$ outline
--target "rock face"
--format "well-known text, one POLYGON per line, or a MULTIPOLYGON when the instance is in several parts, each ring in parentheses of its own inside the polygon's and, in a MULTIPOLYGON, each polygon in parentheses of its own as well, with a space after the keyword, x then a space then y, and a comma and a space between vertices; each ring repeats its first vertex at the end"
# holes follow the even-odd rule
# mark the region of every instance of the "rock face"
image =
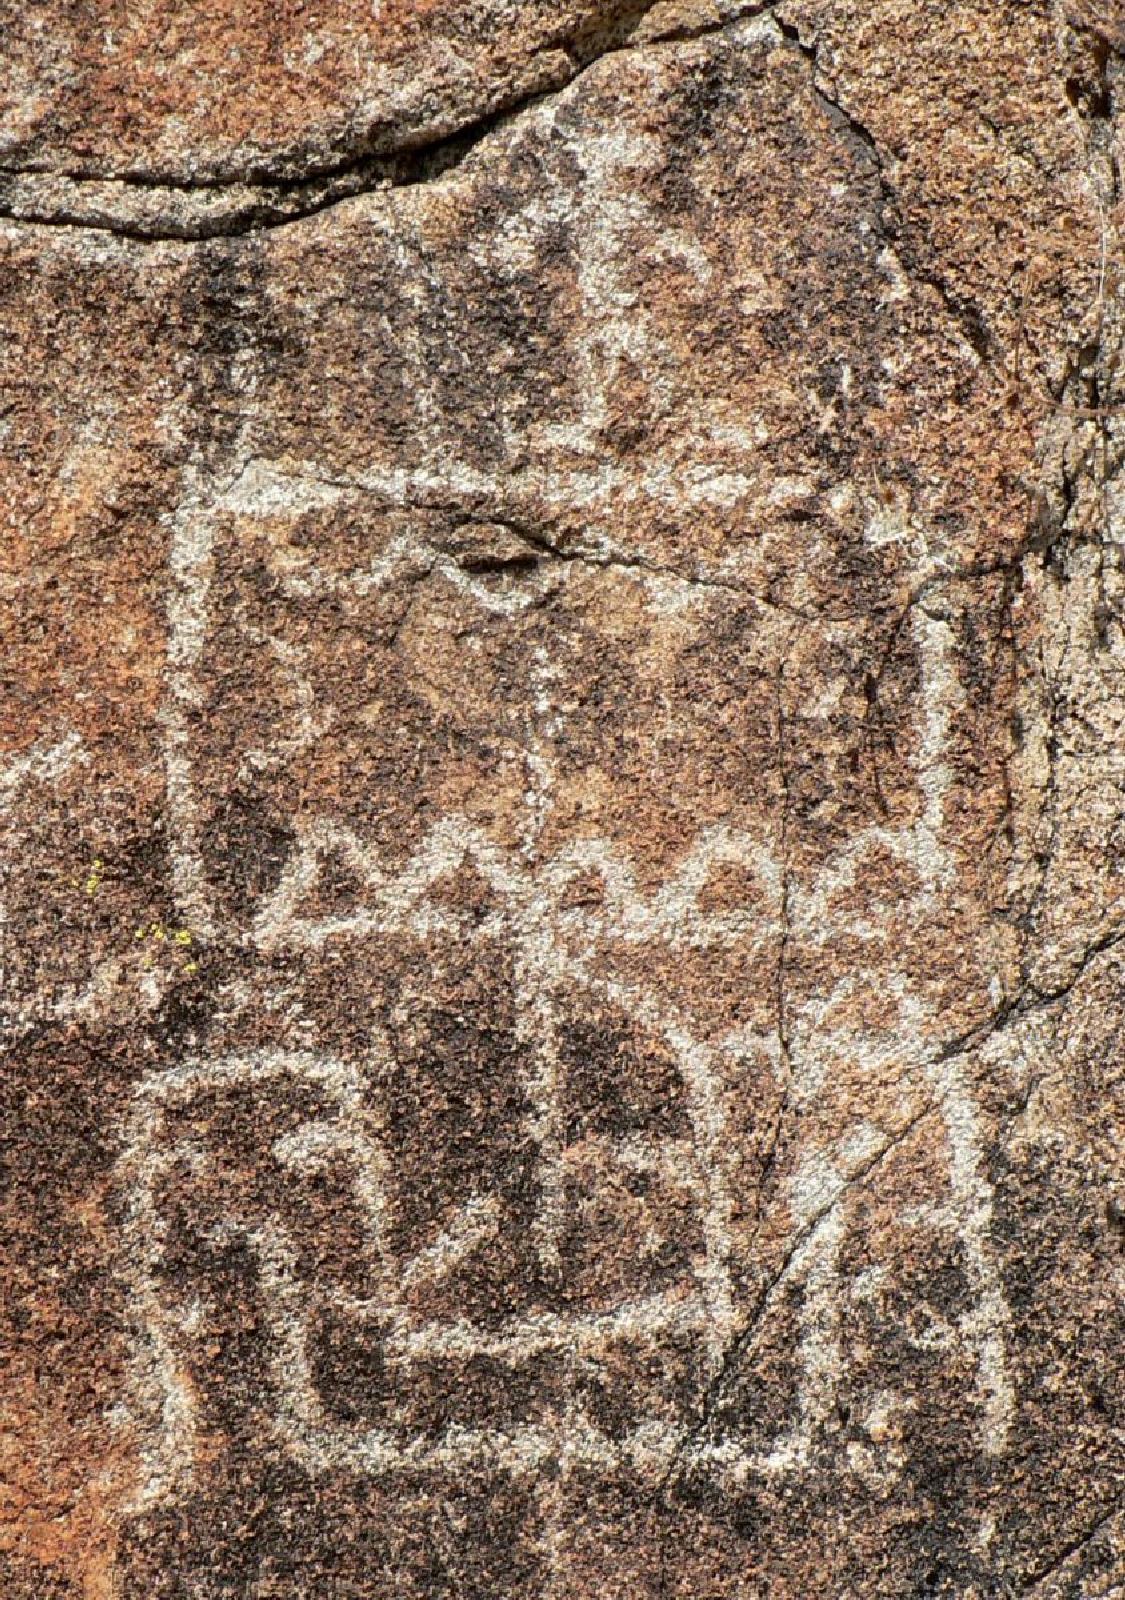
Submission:
POLYGON ((0 805, 3 1072, 0 1076, 0 1589, 14 1600, 311 1597, 1098 1597, 1125 1587, 1125 623, 1120 133, 1125 17, 1089 0, 784 0, 778 5, 509 0, 75 5, 6 6, 0 185, 0 507, 4 513, 0 805))

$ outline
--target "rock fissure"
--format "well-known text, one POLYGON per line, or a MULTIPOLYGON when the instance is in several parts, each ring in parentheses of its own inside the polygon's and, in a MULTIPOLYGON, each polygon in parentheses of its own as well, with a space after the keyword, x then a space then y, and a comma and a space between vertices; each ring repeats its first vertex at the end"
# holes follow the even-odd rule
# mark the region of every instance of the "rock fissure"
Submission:
POLYGON ((920 251, 914 247, 903 218, 897 191, 888 170, 886 155, 874 134, 832 90, 820 72, 817 47, 804 43, 796 26, 778 18, 779 29, 809 63, 814 91, 832 121, 844 128, 870 161, 877 176, 886 214, 882 226, 887 242, 901 259, 907 275, 916 283, 926 285, 937 293, 945 310, 959 327, 967 342, 982 362, 989 362, 995 354, 994 341, 979 307, 963 294, 952 291, 945 278, 923 259, 920 251))
MULTIPOLYGON (((0 166, 0 218, 25 225, 100 231, 137 243, 193 243, 245 237, 301 222, 351 199, 392 190, 414 188, 438 181, 457 169, 492 136, 556 94, 577 84, 585 73, 612 56, 705 38, 772 11, 775 0, 754 0, 732 16, 706 25, 674 27, 640 43, 619 42, 587 55, 572 55, 564 40, 552 48, 568 57, 570 71, 548 87, 538 88, 424 144, 409 144, 386 154, 354 154, 297 178, 250 174, 246 177, 170 181, 148 174, 102 175, 87 170, 0 166), (158 215, 150 221, 139 216, 115 216, 114 194, 95 191, 138 191, 151 198, 235 197, 234 216, 158 215), (64 184, 69 191, 52 204, 38 204, 33 194, 23 201, 17 192, 20 184, 64 184), (83 195, 90 196, 89 211, 80 206, 83 195)), ((650 0, 637 15, 636 26, 656 8, 661 0, 650 0)))
POLYGON ((1037 1568, 1019 1592, 1021 1596, 1030 1597, 1064 1567, 1087 1549, 1110 1524, 1125 1511, 1125 1498, 1119 1498, 1080 1535, 1069 1541, 1050 1558, 1048 1562, 1037 1568))

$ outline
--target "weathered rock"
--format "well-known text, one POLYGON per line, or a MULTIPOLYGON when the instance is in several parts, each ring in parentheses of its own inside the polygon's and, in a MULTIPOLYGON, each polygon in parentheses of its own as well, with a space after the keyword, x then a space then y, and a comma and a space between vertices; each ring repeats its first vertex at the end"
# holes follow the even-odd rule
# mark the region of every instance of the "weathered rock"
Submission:
POLYGON ((249 1596, 1109 1596, 1125 1585, 1125 1215, 1122 912, 1125 855, 1118 95, 1125 28, 1084 6, 840 4, 476 4, 137 10, 97 19, 55 0, 9 19, 2 205, 4 613, 1 794, 3 979, 0 1573, 16 1599, 249 1596))

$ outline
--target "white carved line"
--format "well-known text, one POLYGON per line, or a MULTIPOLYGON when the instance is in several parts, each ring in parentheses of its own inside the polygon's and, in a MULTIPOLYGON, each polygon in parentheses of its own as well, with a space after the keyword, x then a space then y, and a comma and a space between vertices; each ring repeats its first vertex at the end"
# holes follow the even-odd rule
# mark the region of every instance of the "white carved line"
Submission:
MULTIPOLYGON (((725 1122, 716 1057, 747 1045, 741 1031, 703 1041, 663 994, 593 975, 598 950, 658 945, 668 950, 748 947, 777 939, 773 919, 744 911, 704 913, 699 900, 714 867, 725 864, 752 865, 773 903, 780 895, 780 867, 760 840, 726 826, 707 830, 660 888, 643 894, 631 863, 602 840, 581 841, 549 861, 534 862, 535 817, 522 862, 505 856, 483 832, 456 817, 440 821, 405 865, 393 870, 347 828, 324 821, 306 824, 275 893, 261 906, 254 930, 259 949, 318 949, 329 941, 399 931, 423 938, 466 933, 501 938, 514 949, 518 1032, 534 1063, 529 1085, 544 1204, 538 1240, 544 1262, 557 1261, 563 1167, 554 999, 561 986, 596 988, 669 1043, 681 1068, 694 1131, 692 1191, 705 1198, 702 1331, 714 1367, 734 1328, 730 1271, 732 1199, 725 1174, 725 1122), (365 883, 364 904, 348 915, 313 920, 298 915, 327 853, 339 849, 365 883), (500 905, 474 925, 430 899, 438 880, 468 859, 486 879, 500 905), (581 873, 593 871, 604 881, 601 905, 566 906, 564 893, 581 873)), ((363 492, 390 506, 501 506, 525 491, 549 507, 650 496, 680 505, 728 502, 754 487, 749 479, 658 467, 637 481, 605 468, 499 479, 439 456, 435 464, 410 471, 373 466, 345 486, 318 479, 316 467, 250 461, 209 505, 190 492, 173 523, 166 759, 177 896, 202 933, 213 925, 196 829, 187 720, 205 631, 214 517, 295 515, 363 492)), ((791 926, 811 948, 830 943, 842 930, 878 939, 862 917, 842 917, 830 901, 856 883, 871 849, 882 848, 918 868, 923 902, 949 882, 953 863, 942 841, 950 776, 944 759, 957 691, 948 625, 929 617, 914 618, 924 676, 920 777, 926 800, 922 819, 908 828, 869 827, 848 843, 810 886, 792 886, 791 926)), ((981 1169, 975 1110, 965 1085, 933 1079, 934 1092, 959 1108, 949 1130, 953 1211, 971 1263, 979 1305, 961 1330, 978 1343, 987 1448, 1002 1448, 1013 1399, 1004 1364, 1002 1289, 986 1245, 991 1199, 981 1169)), ((763 1456, 737 1452, 740 1472, 798 1470, 822 1415, 832 1348, 830 1295, 841 1223, 835 1206, 820 1221, 792 1265, 808 1278, 808 1303, 822 1309, 802 1339, 803 1380, 794 1428, 763 1456)), ((281 575, 292 593, 347 592, 360 596, 421 570, 439 576, 490 610, 512 615, 527 603, 526 591, 494 591, 417 536, 399 538, 366 570, 333 576, 309 565, 281 575)), ((370 1432, 348 1442, 324 1434, 312 1393, 301 1385, 288 1400, 288 1426, 313 1459, 448 1464, 496 1448, 496 1438, 455 1429, 429 1454, 370 1432)), ((580 1460, 626 1459, 634 1447, 619 1450, 568 1416, 563 1433, 530 1429, 503 1436, 502 1453, 538 1461, 548 1448, 580 1460)), ((167 1338, 152 1341, 175 1463, 192 1455, 190 1418, 167 1338)), ((466 1213, 406 1273, 449 1270, 489 1221, 466 1213)), ((400 1323, 390 1335, 409 1352, 465 1353, 481 1335, 462 1323, 404 1333, 400 1323)), ((325 1129, 292 1137, 280 1153, 298 1166, 327 1154, 360 1156, 343 1135, 325 1129)), ((295 1290, 286 1286, 284 1239, 268 1229, 256 1233, 265 1278, 277 1289, 276 1304, 293 1310, 295 1290)), ((682 1432, 653 1422, 636 1431, 653 1458, 669 1459, 682 1432)), ((620 1309, 637 1327, 662 1327, 657 1301, 639 1301, 620 1309)), ((381 1176, 364 1201, 374 1237, 383 1237, 381 1176)), ((543 1327, 492 1337, 492 1353, 549 1334, 543 1327)), ((292 1315, 280 1344, 290 1372, 301 1373, 292 1315)), ((305 743, 319 735, 307 693, 296 738, 305 743)), ((570 1319, 549 1336, 581 1343, 581 1320, 570 1319)), ((796 1089, 805 1099, 815 1092, 817 1071, 807 1063, 796 1089)), ((384 1311, 402 1304, 383 1261, 384 1311)), ((598 547, 608 558, 621 555, 604 539, 598 547)), ((777 1042, 754 1037, 755 1048, 770 1050, 777 1042)), ((622 352, 609 350, 609 371, 622 352)))
MULTIPOLYGON (((675 1052, 688 1096, 700 1181, 710 1197, 704 1213, 707 1293, 712 1315, 708 1341, 712 1361, 720 1360, 731 1331, 730 1226, 733 1204, 724 1173, 727 1158, 725 1117, 713 1057, 727 1042, 720 1038, 713 1047, 697 1039, 669 1001, 618 982, 591 978, 589 966, 598 936, 631 944, 651 943, 663 933, 673 946, 685 929, 692 943, 705 947, 712 924, 721 944, 731 937, 729 917, 707 918, 696 905, 713 865, 744 857, 730 829, 708 830, 670 881, 648 900, 638 893, 631 868, 603 845, 579 847, 533 873, 514 860, 506 860, 486 834, 461 817, 439 820, 416 852, 392 878, 360 841, 340 829, 318 830, 294 860, 256 923, 261 948, 310 947, 341 934, 417 932, 417 905, 442 877, 470 861, 501 899, 502 909, 477 923, 477 937, 505 934, 514 953, 518 1029, 537 1063, 529 1087, 536 1107, 531 1130, 539 1149, 539 1177, 550 1230, 540 1239, 545 1262, 557 1261, 557 1230, 562 1218, 562 1151, 557 1056, 554 1046, 553 994, 562 986, 597 987, 643 1025, 663 1036, 675 1052), (297 927, 295 913, 300 897, 316 883, 315 859, 331 847, 341 850, 353 870, 362 873, 372 893, 365 907, 352 918, 297 927), (558 907, 568 885, 593 865, 603 872, 611 902, 606 910, 570 916, 558 907), (585 951, 577 955, 555 931, 560 923, 588 933, 585 951)), ((444 932, 440 912, 427 913, 426 933, 444 932)), ((773 931, 757 923, 754 931, 763 939, 773 931)), ((772 1037, 762 1045, 775 1052, 772 1037)))
MULTIPOLYGON (((561 1445, 558 1429, 454 1429, 434 1444, 404 1443, 385 1429, 358 1429, 330 1423, 316 1394, 308 1358, 308 1333, 315 1302, 334 1305, 358 1318, 378 1316, 387 1326, 387 1352, 399 1362, 465 1359, 481 1354, 515 1363, 552 1349, 568 1355, 594 1352, 619 1339, 654 1340, 671 1331, 698 1332, 705 1317, 697 1298, 680 1292, 643 1297, 607 1313, 567 1316, 544 1314, 512 1319, 501 1331, 482 1330, 464 1322, 408 1324, 399 1295, 381 1289, 377 1301, 300 1284, 296 1250, 285 1229, 275 1221, 249 1221, 232 1215, 211 1231, 219 1242, 236 1238, 249 1244, 256 1258, 271 1335, 271 1370, 282 1437, 307 1464, 362 1470, 444 1469, 461 1463, 494 1459, 530 1469, 561 1445)), ((161 1500, 190 1477, 198 1445, 197 1405, 176 1347, 196 1320, 188 1310, 164 1305, 158 1285, 164 1233, 159 1201, 162 1183, 179 1167, 204 1176, 209 1156, 192 1138, 165 1144, 162 1119, 170 1110, 187 1109, 200 1092, 249 1084, 264 1086, 291 1075, 325 1090, 341 1122, 316 1120, 273 1141, 272 1152, 284 1163, 306 1170, 330 1159, 347 1158, 350 1179, 372 1226, 371 1255, 381 1263, 386 1214, 382 1193, 385 1158, 372 1142, 356 1134, 353 1123, 361 1103, 359 1075, 344 1063, 303 1052, 261 1051, 155 1073, 139 1088, 118 1175, 129 1195, 126 1231, 134 1299, 143 1326, 134 1359, 133 1381, 142 1410, 160 1418, 157 1447, 147 1449, 138 1506, 161 1500)), ((470 1236, 488 1230, 494 1202, 472 1200, 443 1238, 407 1263, 398 1280, 402 1287, 447 1270, 470 1236)), ((583 1419, 568 1422, 562 1443, 577 1463, 625 1462, 637 1454, 629 1440, 617 1447, 583 1419)), ((664 1454, 676 1448, 679 1430, 665 1430, 664 1454)))
POLYGON ((0 763, 0 814, 6 812, 19 789, 25 784, 32 781, 56 782, 77 764, 87 764, 90 758, 80 735, 73 729, 53 743, 40 738, 21 756, 9 758, 0 763))
POLYGON ((189 481, 189 490, 169 522, 169 584, 166 600, 168 622, 167 689, 160 715, 164 738, 165 779, 169 822, 169 846, 174 895, 180 913, 200 937, 211 937, 214 924, 200 845, 191 748, 190 711, 201 703, 195 670, 203 653, 209 622, 209 594, 215 542, 214 514, 202 491, 189 481))
POLYGON ((473 1251, 496 1235, 500 1222, 500 1204, 494 1195, 474 1195, 460 1210, 454 1224, 442 1231, 434 1242, 417 1253, 403 1269, 401 1275, 402 1291, 408 1294, 417 1283, 439 1281, 455 1270, 473 1251))
POLYGON ((931 1062, 927 1072, 945 1122, 950 1158, 951 1209, 958 1236, 966 1252, 974 1305, 961 1320, 961 1333, 976 1347, 978 1367, 977 1393, 982 1410, 982 1444, 987 1455, 998 1456, 1006 1448, 1016 1414, 1016 1396, 1007 1356, 1007 1336, 1010 1317, 1002 1280, 989 1240, 992 1217, 992 1190, 985 1173, 977 1107, 958 1058, 931 1062))
POLYGON ((948 758, 951 719, 961 699, 957 681, 952 632, 948 622, 930 615, 921 604, 913 607, 912 628, 922 666, 923 719, 917 781, 926 801, 923 816, 914 833, 919 872, 929 899, 954 880, 954 861, 945 841, 945 807, 953 780, 948 758))
MULTIPOLYGON (((466 1359, 479 1354, 517 1362, 551 1348, 565 1354, 590 1354, 619 1338, 657 1339, 673 1330, 707 1333, 714 1306, 675 1291, 627 1303, 610 1313, 567 1316, 544 1314, 515 1319, 501 1331, 480 1330, 467 1323, 409 1325, 394 1295, 367 1302, 338 1291, 308 1291, 297 1278, 295 1251, 280 1225, 230 1219, 222 1228, 250 1243, 257 1256, 273 1338, 272 1368, 281 1437, 309 1467, 362 1471, 449 1470, 472 1461, 530 1473, 563 1450, 573 1464, 640 1469, 669 1464, 687 1441, 687 1428, 649 1418, 617 1445, 579 1416, 548 1428, 452 1429, 436 1441, 403 1441, 385 1429, 350 1429, 326 1421, 308 1367, 309 1293, 360 1318, 378 1316, 387 1326, 388 1349, 398 1361, 466 1359)), ((127 1231, 135 1262, 134 1293, 145 1327, 133 1374, 150 1414, 160 1414, 159 1443, 148 1451, 141 1505, 164 1497, 191 1473, 197 1434, 194 1400, 177 1359, 177 1338, 192 1331, 189 1314, 164 1307, 156 1285, 163 1231, 156 1194, 166 1175, 179 1165, 202 1173, 207 1154, 190 1140, 162 1149, 161 1120, 165 1110, 188 1107, 197 1092, 245 1083, 263 1084, 292 1073, 325 1089, 342 1117, 353 1118, 360 1102, 360 1077, 347 1065, 302 1053, 272 1051, 188 1066, 150 1077, 139 1092, 120 1174, 131 1190, 127 1231)), ((802 1469, 817 1428, 831 1413, 841 1361, 837 1332, 839 1296, 836 1259, 843 1232, 843 1206, 852 1176, 896 1143, 861 1125, 827 1155, 808 1157, 792 1183, 794 1219, 811 1230, 773 1292, 797 1276, 806 1282, 800 1346, 802 1372, 794 1425, 767 1451, 754 1451, 737 1439, 690 1447, 691 1458, 740 1482, 752 1471, 773 1475, 802 1469)), ((971 1104, 962 1077, 947 1062, 931 1064, 937 1104, 951 1133, 951 1209, 974 1251, 980 1306, 963 1320, 962 1335, 979 1338, 985 1449, 1002 1449, 1014 1399, 1004 1363, 1002 1295, 985 1246, 989 1199, 982 1177, 971 1104)), ((273 1148, 283 1161, 314 1164, 329 1157, 347 1156, 356 1189, 380 1232, 382 1156, 351 1127, 317 1120, 275 1141, 273 1148)), ((488 1225, 489 1206, 471 1200, 446 1237, 407 1264, 400 1282, 449 1269, 450 1242, 488 1225)))

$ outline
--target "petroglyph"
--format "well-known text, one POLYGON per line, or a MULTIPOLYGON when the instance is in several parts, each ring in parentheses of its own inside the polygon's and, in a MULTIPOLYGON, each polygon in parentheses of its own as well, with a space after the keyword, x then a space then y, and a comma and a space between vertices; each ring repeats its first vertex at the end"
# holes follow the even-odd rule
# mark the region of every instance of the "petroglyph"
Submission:
MULTIPOLYGON (((941 1029, 907 973, 881 957, 894 1024, 866 1033, 848 1014, 858 992, 852 975, 817 985, 789 1018, 790 1062, 783 1063, 774 1026, 710 1026, 675 996, 665 960, 728 951, 768 967, 782 942, 811 960, 846 936, 879 940, 870 911, 841 911, 873 856, 900 862, 921 916, 930 914, 955 871, 947 847, 948 739, 961 696, 949 622, 919 608, 912 623, 920 667, 915 816, 856 831, 812 873, 788 874, 775 838, 725 822, 702 831, 662 882, 643 887, 629 853, 593 834, 545 854, 561 725, 557 668, 541 647, 534 656, 522 847, 509 849, 466 815, 439 818, 405 859, 392 859, 343 819, 309 813, 294 820, 292 845, 274 886, 254 903, 246 932, 263 958, 351 951, 405 937, 422 946, 502 951, 510 964, 510 988, 537 1198, 531 1230, 540 1271, 558 1275, 574 1171, 595 1150, 600 1183, 613 1168, 656 1173, 684 1193, 699 1218, 701 1247, 681 1281, 591 1312, 542 1308, 487 1328, 451 1307, 444 1318, 418 1319, 410 1303, 422 1286, 445 1280, 510 1225, 487 1175, 409 1255, 389 1256, 394 1155, 365 1125, 375 1112, 361 1069, 315 1053, 276 1050, 195 1063, 149 1076, 139 1095, 120 1176, 127 1191, 142 1322, 136 1364, 136 1403, 159 1423, 141 1501, 155 1503, 189 1481, 199 1430, 189 1356, 200 1315, 161 1289, 164 1236, 156 1176, 176 1166, 202 1181, 218 1154, 169 1128, 174 1115, 224 1086, 311 1083, 328 1098, 325 1114, 280 1133, 262 1158, 292 1177, 342 1168, 363 1220, 362 1293, 301 1279, 296 1246, 277 1216, 230 1214, 210 1224, 213 1244, 242 1243, 252 1256, 272 1353, 262 1380, 277 1434, 310 1470, 396 1473, 491 1459, 532 1474, 550 1457, 598 1470, 664 1471, 683 1456, 734 1481, 805 1472, 849 1371, 839 1309, 857 1291, 840 1273, 855 1183, 922 1117, 941 1116, 944 1196, 914 1219, 965 1252, 973 1293, 957 1332, 975 1352, 981 1449, 1003 1451, 1015 1406, 1005 1353, 1007 1310, 988 1242, 991 1206, 972 1091, 957 1061, 940 1056, 941 1029), (545 1352, 594 1360, 626 1338, 639 1348, 685 1334, 704 1352, 693 1401, 679 1415, 649 1414, 640 1394, 629 1434, 612 1439, 572 1405, 550 1422, 506 1428, 450 1425, 436 1442, 411 1433, 408 1403, 390 1401, 378 1427, 341 1426, 319 1397, 310 1353, 313 1325, 328 1306, 381 1350, 406 1392, 415 1362, 523 1364, 545 1352), (728 1119, 727 1062, 760 1058, 807 1131, 799 1164, 782 1191, 794 1245, 770 1298, 799 1294, 798 1372, 788 1420, 771 1440, 695 1438, 692 1414, 741 1332, 735 1269, 754 1245, 733 1221, 745 1208, 728 1119), (570 1014, 609 1005, 664 1042, 685 1089, 690 1134, 567 1141, 560 1036, 570 1014), (831 1071, 852 1084, 847 1116, 816 1146, 817 1108, 831 1071), (444 889, 468 870, 485 895, 485 906, 452 904, 444 889), (330 868, 350 877, 349 905, 317 910, 330 868), (742 903, 711 905, 710 888, 724 870, 741 874, 742 903), (865 1081, 884 1098, 888 1079, 898 1085, 890 1107, 864 1097, 865 1081)), ((206 932, 218 924, 197 824, 189 709, 203 704, 198 673, 211 627, 210 575, 233 525, 251 545, 256 524, 276 530, 377 505, 416 519, 365 566, 329 565, 275 535, 264 548, 284 605, 355 605, 429 579, 505 625, 550 601, 575 567, 617 567, 657 611, 677 578, 602 539, 558 552, 514 534, 519 581, 504 585, 432 529, 434 512, 511 539, 522 515, 518 477, 492 477, 438 449, 426 468, 373 468, 345 480, 313 465, 247 460, 210 499, 191 489, 172 521, 169 688, 163 722, 180 913, 206 932)), ((313 645, 240 622, 247 645, 278 662, 292 687, 291 711, 266 745, 239 754, 238 779, 278 772, 335 736, 333 704, 319 698, 304 664, 313 645)), ((536 492, 568 505, 615 489, 572 472, 536 492)), ((596 425, 598 372, 641 350, 592 349, 584 418, 596 425)), ((910 1408, 910 1395, 881 1390, 872 1415, 910 1408)), ((611 268, 603 262, 583 292, 613 297, 611 268)), ((690 507, 704 480, 678 480, 675 503, 690 507)), ((857 1448, 853 1470, 895 1472, 857 1448)), ((642 151, 612 140, 612 160, 640 159, 642 151)), ((373 1035, 370 1048, 389 1066, 387 1039, 373 1035)), ((665 476, 644 492, 670 493, 665 476)))
POLYGON ((1120 1436, 1122 864, 1119 390, 1122 305, 1112 159, 1122 81, 1117 41, 1084 7, 843 5, 827 0, 664 0, 654 6, 558 0, 331 0, 313 30, 288 0, 226 18, 151 2, 89 41, 48 1, 10 29, 18 98, 0 117, 2 278, 3 693, 0 697, 0 1140, 1 1590, 119 1600, 279 1594, 780 1600, 1120 1588, 1120 1436))
MULTIPOLYGON (((840 1299, 848 1291, 838 1272, 849 1186, 888 1146, 882 1131, 864 1124, 825 1156, 804 1160, 789 1198, 797 1244, 784 1277, 803 1294, 795 1422, 764 1451, 729 1435, 720 1445, 692 1441, 691 1417, 645 1416, 642 1393, 636 1425, 624 1439, 606 1437, 590 1419, 570 1414, 552 1427, 451 1428, 437 1441, 410 1434, 408 1405, 388 1407, 391 1426, 362 1429, 334 1424, 318 1395, 308 1351, 318 1308, 330 1307, 380 1345, 408 1394, 411 1363, 434 1359, 453 1368, 484 1356, 513 1368, 547 1352, 592 1358, 627 1339, 636 1352, 669 1336, 690 1336, 712 1351, 712 1377, 731 1337, 732 1322, 723 1195, 706 1180, 721 1151, 721 1131, 698 1126, 690 1145, 630 1142, 610 1155, 635 1170, 670 1165, 708 1214, 706 1257, 693 1280, 600 1313, 532 1314, 483 1329, 465 1318, 419 1322, 407 1305, 415 1290, 442 1279, 501 1224, 496 1197, 482 1192, 454 1215, 434 1242, 402 1262, 392 1260, 386 1245, 392 1181, 389 1153, 364 1129, 371 1117, 362 1071, 305 1053, 276 1051, 171 1069, 147 1079, 137 1098, 118 1177, 128 1198, 127 1232, 138 1326, 134 1366, 134 1422, 145 1417, 152 1431, 139 1505, 152 1503, 188 1485, 198 1444, 198 1342, 208 1324, 201 1305, 168 1270, 167 1192, 182 1206, 216 1179, 222 1155, 222 1120, 207 1147, 197 1132, 171 1131, 177 1116, 189 1127, 197 1104, 213 1107, 225 1089, 252 1087, 284 1107, 286 1087, 312 1085, 324 1102, 323 1112, 276 1137, 263 1156, 279 1174, 339 1173, 363 1221, 358 1272, 362 1293, 302 1277, 297 1246, 277 1218, 229 1209, 202 1227, 210 1245, 246 1245, 253 1258, 271 1353, 264 1379, 278 1436, 308 1468, 380 1473, 447 1469, 462 1461, 493 1459, 529 1474, 560 1453, 575 1467, 663 1471, 689 1447, 699 1463, 742 1481, 750 1474, 807 1470, 817 1427, 829 1417, 848 1368, 836 1326, 840 1299)), ((985 1240, 990 1205, 974 1144, 972 1101, 947 1065, 934 1073, 939 1108, 950 1131, 949 1201, 925 1219, 936 1227, 953 1227, 970 1252, 978 1297, 960 1332, 977 1348, 983 1449, 1003 1450, 1013 1405, 1004 1349, 1005 1308, 985 1240)), ((547 1205, 561 1192, 549 1173, 542 1190, 547 1205)), ((700 1047, 680 1034, 681 1059, 700 1047)), ((910 1403, 904 1395, 882 1398, 883 1407, 910 1403)), ((705 1102, 694 1115, 714 1114, 705 1102)))

